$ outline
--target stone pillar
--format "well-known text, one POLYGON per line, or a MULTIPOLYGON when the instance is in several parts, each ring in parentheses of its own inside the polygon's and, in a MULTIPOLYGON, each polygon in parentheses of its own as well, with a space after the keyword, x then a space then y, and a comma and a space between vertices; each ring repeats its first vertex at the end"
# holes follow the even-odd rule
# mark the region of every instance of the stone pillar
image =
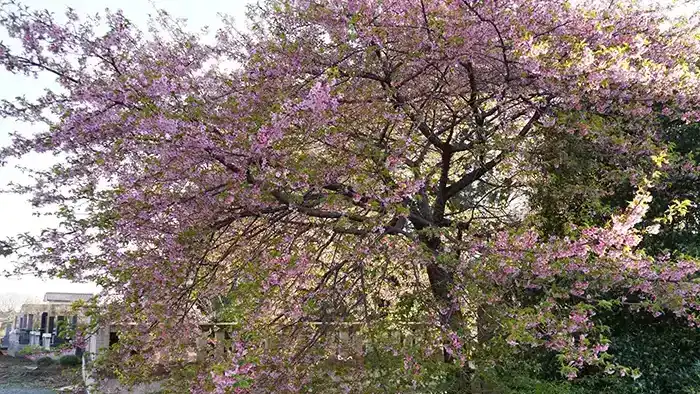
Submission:
POLYGON ((208 356, 207 340, 208 339, 202 336, 201 336, 196 339, 196 342, 197 362, 204 362, 208 356))
POLYGON ((35 346, 40 346, 40 333, 36 331, 31 331, 30 334, 30 345, 35 346))
POLYGON ((215 349, 215 354, 218 358, 222 358, 225 354, 226 349, 225 344, 225 332, 221 329, 219 328, 214 334, 216 342, 215 349))
POLYGON ((88 341, 87 351, 92 354, 96 354, 97 352, 97 337, 100 331, 99 328, 96 332, 89 336, 88 341))
POLYGON ((336 357, 339 359, 345 359, 350 355, 348 350, 351 348, 351 343, 350 332, 351 326, 347 326, 343 325, 344 326, 340 326, 340 330, 338 333, 338 338, 337 340, 338 348, 336 357))
POLYGON ((13 330, 10 334, 10 341, 11 345, 19 345, 19 330, 15 329, 17 330, 13 330))
POLYGON ((42 333, 43 345, 44 349, 49 350, 50 350, 52 333, 45 333, 43 335, 42 333))

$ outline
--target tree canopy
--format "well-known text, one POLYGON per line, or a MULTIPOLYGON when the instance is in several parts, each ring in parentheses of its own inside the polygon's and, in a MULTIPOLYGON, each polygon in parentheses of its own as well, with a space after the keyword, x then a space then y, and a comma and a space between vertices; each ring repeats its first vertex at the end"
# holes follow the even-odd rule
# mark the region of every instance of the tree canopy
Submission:
MULTIPOLYGON (((145 34, 118 11, 83 20, 70 9, 63 18, 10 1, 3 4, 0 22, 18 45, 0 44, 0 62, 10 73, 53 74, 60 86, 39 98, 2 102, 1 116, 44 125, 34 136, 17 135, 0 153, 1 160, 49 151, 61 159, 52 169, 35 172, 36 184, 14 186, 61 219, 60 226, 16 237, 10 244, 22 266, 67 278, 94 281, 102 287, 102 319, 125 322, 118 351, 124 373, 137 378, 157 362, 198 376, 190 389, 220 392, 299 392, 317 385, 353 392, 432 390, 446 367, 466 372, 490 367, 503 347, 536 347, 559 353, 562 374, 572 379, 588 365, 621 374, 636 373, 610 359, 605 331, 592 317, 611 308, 674 314, 692 326, 698 325, 698 261, 681 253, 647 252, 640 241, 657 227, 641 225, 656 187, 668 179, 669 148, 661 134, 663 122, 695 122, 700 116, 699 32, 693 18, 670 18, 663 8, 633 1, 489 0, 269 0, 249 9, 249 29, 242 32, 227 24, 210 44, 162 11, 145 34), (545 208, 532 203, 537 190, 573 166, 553 142, 579 138, 592 153, 608 161, 595 167, 598 183, 588 184, 579 196, 598 198, 624 178, 630 193, 626 208, 605 212, 606 220, 577 224, 559 216, 564 233, 543 231, 540 219, 545 208), (339 323, 352 324, 378 356, 394 358, 398 363, 329 365, 327 348, 339 323), (184 367, 187 352, 199 334, 198 325, 215 316, 235 324, 232 352, 184 367), (424 340, 413 346, 398 346, 387 337, 419 326, 424 340), (284 346, 262 346, 275 336, 284 346)), ((688 208, 689 202, 681 199, 663 212, 657 224, 664 226, 688 208)))

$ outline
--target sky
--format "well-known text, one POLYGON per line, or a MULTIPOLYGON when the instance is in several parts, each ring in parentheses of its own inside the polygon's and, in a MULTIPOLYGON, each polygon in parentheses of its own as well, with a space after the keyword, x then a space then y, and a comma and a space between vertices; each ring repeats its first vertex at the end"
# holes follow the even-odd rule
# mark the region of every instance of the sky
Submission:
MULTIPOLYGON (((207 25, 214 32, 219 25, 220 13, 232 15, 239 27, 243 27, 245 20, 245 6, 251 0, 150 0, 22 0, 24 4, 35 9, 46 9, 61 15, 67 7, 72 7, 79 15, 94 14, 108 8, 112 10, 121 9, 130 20, 145 31, 149 14, 154 14, 157 9, 164 9, 173 17, 188 18, 188 27, 196 31, 207 25)), ((77 284, 55 279, 44 280, 31 276, 8 278, 0 277, 0 302, 3 297, 18 302, 28 299, 41 298, 45 292, 94 292, 98 289, 91 283, 77 284)), ((0 193, 0 239, 26 231, 35 232, 51 225, 50 218, 33 216, 31 205, 27 202, 25 196, 5 193, 0 193)), ((0 99, 10 99, 25 94, 28 98, 35 97, 52 84, 52 77, 36 79, 11 74, 4 69, 0 69, 0 99)), ((5 188, 8 182, 13 181, 20 183, 27 180, 27 176, 13 166, 17 164, 33 168, 48 167, 55 160, 50 156, 37 156, 24 157, 21 163, 15 162, 5 167, 0 167, 0 189, 5 188)), ((29 133, 37 129, 40 125, 21 124, 5 119, 0 119, 0 146, 6 146, 10 142, 9 133, 18 130, 24 133, 29 133)), ((13 260, 0 258, 0 272, 8 268, 13 260)), ((6 40, 4 32, 0 32, 0 40, 6 40)))

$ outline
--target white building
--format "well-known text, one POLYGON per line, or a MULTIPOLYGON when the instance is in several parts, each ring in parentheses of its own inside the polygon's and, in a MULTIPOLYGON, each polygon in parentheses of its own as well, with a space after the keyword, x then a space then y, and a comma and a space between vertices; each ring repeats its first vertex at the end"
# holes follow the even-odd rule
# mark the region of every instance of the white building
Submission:
POLYGON ((73 303, 77 301, 89 301, 94 295, 83 293, 61 293, 51 292, 45 294, 42 303, 25 304, 21 306, 20 311, 15 317, 9 337, 9 347, 11 351, 15 351, 26 345, 42 346, 48 349, 64 342, 66 338, 60 335, 59 327, 63 325, 75 326, 85 318, 81 311, 73 308, 73 303))

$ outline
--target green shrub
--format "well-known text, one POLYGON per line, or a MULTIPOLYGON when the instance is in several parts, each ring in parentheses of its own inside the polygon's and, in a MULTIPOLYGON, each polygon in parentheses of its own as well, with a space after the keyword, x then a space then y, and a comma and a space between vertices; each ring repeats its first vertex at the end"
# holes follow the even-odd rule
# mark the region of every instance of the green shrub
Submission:
POLYGON ((50 357, 41 357, 43 358, 39 358, 36 362, 39 367, 46 367, 50 366, 54 364, 54 360, 50 357))
POLYGON ((45 351, 44 350, 41 346, 33 345, 29 345, 24 347, 17 352, 17 355, 24 356, 41 353, 45 351))
POLYGON ((664 393, 685 394, 700 394, 700 331, 671 316, 653 317, 647 314, 621 311, 600 314, 597 318, 610 327, 609 337, 612 343, 608 352, 614 357, 613 362, 641 371, 641 376, 635 379, 617 374, 608 375, 598 368, 590 367, 583 370, 578 378, 568 381, 558 374, 559 365, 552 353, 539 349, 504 355, 497 366, 480 374, 479 378, 498 393, 511 394, 656 394, 664 393))
POLYGON ((551 356, 548 352, 536 350, 535 352, 528 352, 502 359, 498 365, 477 374, 472 385, 478 387, 484 392, 504 394, 592 394, 560 376, 557 372, 551 373, 547 370, 553 369, 555 364, 549 360, 551 356))
POLYGON ((65 355, 67 356, 62 356, 59 360, 59 364, 63 366, 73 367, 81 365, 81 360, 78 356, 72 355, 65 355))
POLYGON ((642 314, 621 313, 604 317, 611 329, 610 337, 612 342, 609 352, 615 356, 615 361, 623 365, 639 369, 642 375, 636 380, 598 374, 583 377, 576 383, 591 393, 606 392, 618 394, 648 394, 665 393, 692 394, 700 392, 700 330, 688 326, 686 322, 677 320, 670 316, 655 318, 642 314))

